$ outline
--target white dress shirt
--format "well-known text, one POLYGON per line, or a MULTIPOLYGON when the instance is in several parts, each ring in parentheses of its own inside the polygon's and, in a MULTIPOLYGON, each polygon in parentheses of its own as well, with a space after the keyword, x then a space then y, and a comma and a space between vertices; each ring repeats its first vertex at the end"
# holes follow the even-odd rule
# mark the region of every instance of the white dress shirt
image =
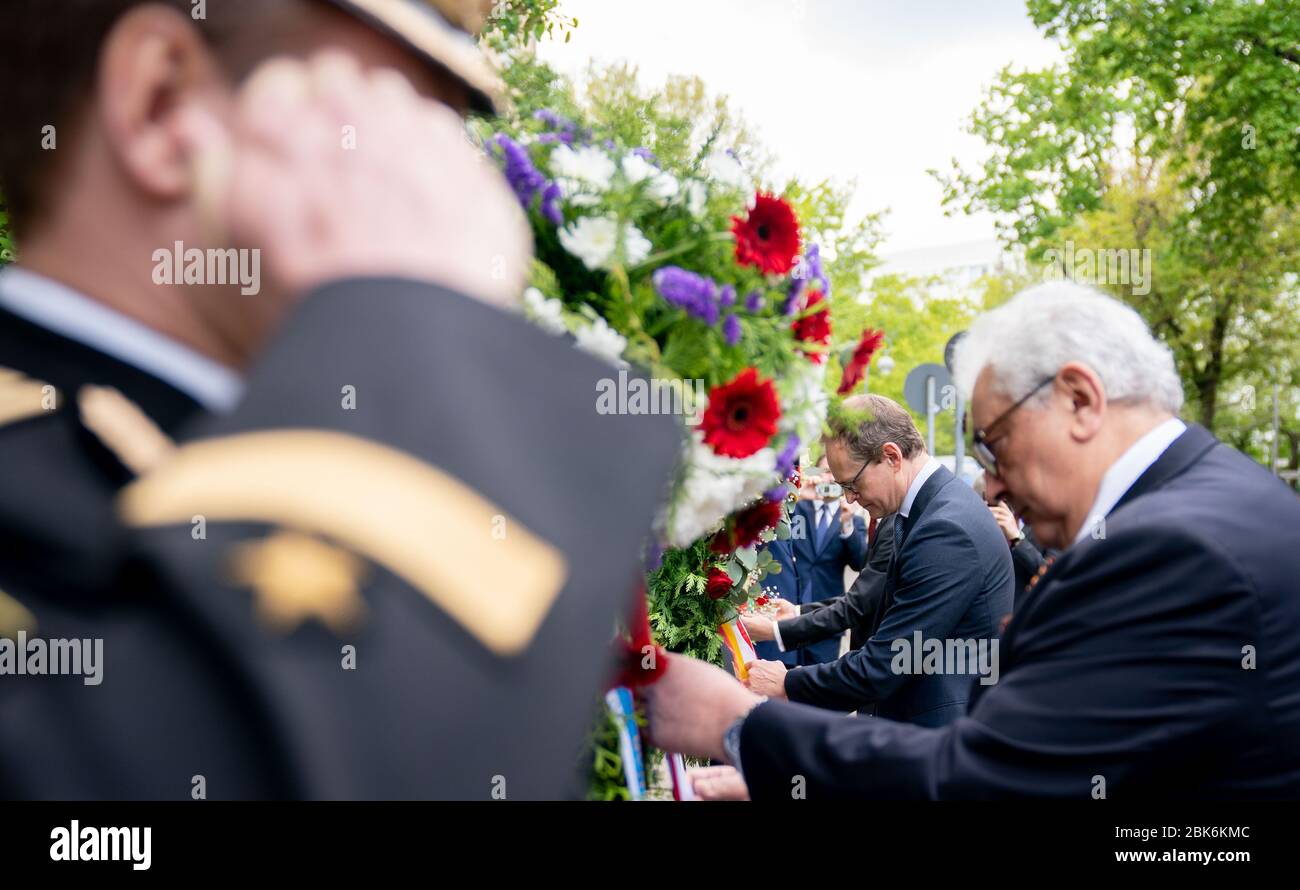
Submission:
POLYGON ((1170 418, 1153 429, 1136 441, 1104 474, 1087 520, 1077 533, 1073 543, 1077 543, 1092 532, 1095 527, 1104 519, 1143 473, 1152 466, 1167 449, 1186 429, 1186 425, 1177 418, 1170 418))
POLYGON ((0 273, 0 307, 41 327, 122 361, 169 384, 188 395, 210 412, 226 413, 233 409, 242 395, 245 383, 237 372, 109 307, 47 277, 16 266, 6 266, 0 273))
POLYGON ((904 518, 908 517, 912 506, 921 489, 929 478, 942 466, 938 460, 930 456, 910 485, 898 513, 904 518))

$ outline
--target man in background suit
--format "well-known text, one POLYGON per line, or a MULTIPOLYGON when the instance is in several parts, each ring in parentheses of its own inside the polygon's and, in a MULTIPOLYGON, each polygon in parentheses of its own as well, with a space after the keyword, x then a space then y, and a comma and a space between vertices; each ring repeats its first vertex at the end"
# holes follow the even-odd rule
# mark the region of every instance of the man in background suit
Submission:
POLYGON ((1015 605, 1019 606, 1022 597, 1033 580, 1046 568, 1049 557, 1054 558, 1058 552, 1054 550, 1043 551, 1033 533, 1032 528, 1016 517, 1004 500, 988 501, 985 474, 981 472, 973 487, 977 494, 986 499, 991 512, 1007 540, 1011 552, 1015 574, 1015 605))
POLYGON ((989 495, 1003 498, 1034 527, 1043 545, 1064 549, 1004 631, 1000 683, 977 687, 967 717, 937 729, 884 720, 848 722, 815 708, 761 699, 711 665, 675 657, 649 696, 650 731, 659 743, 677 751, 725 758, 740 771, 753 799, 790 799, 791 776, 803 775, 809 799, 1057 797, 1079 799, 1300 798, 1300 549, 1294 546, 1300 502, 1276 477, 1205 430, 1177 419, 1183 394, 1172 356, 1132 309, 1087 287, 1061 282, 1034 287, 975 321, 956 354, 956 381, 971 394, 976 453, 989 476, 989 495))
POLYGON ((760 663, 750 671, 749 686, 760 694, 842 711, 859 710, 930 726, 945 724, 963 713, 976 674, 988 672, 996 682, 996 664, 944 663, 936 670, 915 671, 910 656, 902 670, 898 656, 903 647, 947 646, 949 641, 970 641, 987 653, 997 638, 1001 619, 1012 610, 1013 572, 1007 544, 983 501, 964 483, 929 455, 910 415, 900 405, 880 395, 862 395, 845 400, 845 410, 861 414, 860 422, 836 421, 826 445, 829 467, 850 500, 861 503, 874 518, 895 514, 895 555, 888 568, 873 635, 864 646, 832 662, 786 672, 780 664, 760 663))
POLYGON ((756 647, 761 660, 778 660, 790 667, 798 663, 790 658, 800 648, 830 638, 838 640, 845 630, 850 631, 850 651, 860 648, 873 633, 889 567, 893 557, 895 516, 891 514, 877 521, 874 533, 869 534, 868 562, 845 595, 800 604, 782 603, 775 620, 759 615, 744 615, 742 620, 756 647), (774 650, 780 657, 765 655, 774 650))
MULTIPOLYGON (((777 597, 778 608, 793 611, 800 607, 794 604, 801 602, 798 574, 791 539, 777 539, 760 546, 760 550, 767 550, 781 569, 779 573, 767 575, 763 583, 763 593, 770 597, 777 597)), ((771 636, 753 636, 752 628, 760 623, 770 626, 770 620, 756 614, 742 613, 741 621, 750 632, 758 659, 779 661, 789 667, 797 666, 799 662, 799 651, 792 646, 788 651, 780 647, 771 636)))
MULTIPOLYGON (((807 474, 792 521, 792 544, 794 557, 799 568, 800 591, 796 606, 841 596, 845 593, 844 569, 862 570, 868 561, 866 521, 852 513, 840 495, 822 496, 817 493, 816 485, 834 482, 823 461, 817 468, 817 472, 807 474)), ((839 656, 840 641, 836 636, 799 649, 799 664, 807 665, 833 661, 839 656)))

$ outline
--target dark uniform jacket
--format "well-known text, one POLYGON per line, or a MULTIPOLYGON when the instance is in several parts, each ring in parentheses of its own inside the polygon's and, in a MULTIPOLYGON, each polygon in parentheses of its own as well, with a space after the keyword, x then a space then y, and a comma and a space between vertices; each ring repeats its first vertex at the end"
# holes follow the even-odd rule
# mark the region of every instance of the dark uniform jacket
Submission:
POLYGON ((0 798, 190 798, 201 785, 208 798, 555 798, 578 794, 582 746, 609 678, 611 632, 637 586, 642 546, 680 440, 672 418, 596 414, 597 380, 613 373, 608 366, 514 317, 427 283, 377 278, 337 282, 310 294, 250 374, 246 396, 230 416, 211 417, 183 393, 132 366, 0 312, 0 446, 0 638, 103 642, 99 684, 84 676, 29 673, 0 675, 0 798), (127 466, 168 439, 178 445, 138 480, 127 466), (57 405, 34 407, 49 388, 58 388, 57 405), (619 491, 619 510, 603 509, 609 491, 619 491))

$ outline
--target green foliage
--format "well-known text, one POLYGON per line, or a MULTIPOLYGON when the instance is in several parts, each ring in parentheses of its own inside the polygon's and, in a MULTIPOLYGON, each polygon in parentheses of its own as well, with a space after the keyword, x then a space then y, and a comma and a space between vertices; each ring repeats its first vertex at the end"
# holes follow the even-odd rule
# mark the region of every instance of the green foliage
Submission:
POLYGON ((526 47, 530 42, 561 37, 567 43, 571 37, 572 30, 580 24, 577 19, 566 16, 559 11, 560 0, 497 0, 481 34, 481 41, 498 53, 506 53, 526 47))
POLYGON ((1132 0, 1028 0, 1029 16, 1065 51, 1065 62, 1044 72, 1004 70, 970 119, 970 131, 985 140, 991 152, 980 168, 941 175, 947 206, 967 212, 990 211, 1000 216, 1004 238, 1023 247, 1031 264, 1070 240, 1077 248, 1150 250, 1153 262, 1151 293, 1107 282, 1110 291, 1137 309, 1175 354, 1188 398, 1187 411, 1228 441, 1245 442, 1258 457, 1258 417, 1235 410, 1219 412, 1238 389, 1264 393, 1276 381, 1294 388, 1300 337, 1296 319, 1297 198, 1300 194, 1300 21, 1292 3, 1259 3, 1248 0, 1192 0, 1171 4, 1132 0))
MULTIPOLYGON (((884 349, 896 363, 889 375, 879 371, 878 358, 873 360, 866 390, 890 398, 908 408, 924 437, 926 416, 912 411, 903 398, 903 385, 908 371, 922 363, 942 363, 944 347, 951 336, 969 325, 976 308, 971 302, 944 295, 938 279, 924 279, 890 274, 879 276, 872 281, 863 301, 837 295, 832 303, 839 346, 855 341, 864 327, 883 329, 886 336, 884 349)), ((952 411, 940 414, 936 424, 935 447, 939 454, 954 454, 954 419, 952 411)), ((828 385, 837 387, 841 376, 837 365, 828 376, 828 385)))

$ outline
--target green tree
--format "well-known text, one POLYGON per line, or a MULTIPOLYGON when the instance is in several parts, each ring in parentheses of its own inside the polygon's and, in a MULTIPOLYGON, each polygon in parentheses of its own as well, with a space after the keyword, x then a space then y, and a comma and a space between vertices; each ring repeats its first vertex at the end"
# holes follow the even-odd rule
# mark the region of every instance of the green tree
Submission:
POLYGON ((1149 294, 1115 281, 1099 282, 1138 309, 1175 353, 1192 409, 1203 423, 1231 440, 1239 413, 1218 414, 1225 386, 1252 385, 1259 391, 1289 369, 1300 344, 1294 320, 1297 184, 1297 124, 1300 120, 1300 22, 1293 3, 1193 0, 1172 4, 1117 0, 1028 0, 1030 17, 1065 50, 1065 62, 1044 71, 1003 71, 971 118, 970 131, 986 140, 991 154, 975 171, 955 164, 943 181, 946 205, 970 212, 985 210, 1001 215, 1005 240, 1022 245, 1033 263, 1070 241, 1078 248, 1150 250, 1154 263, 1149 294))
MULTIPOLYGON (((952 335, 969 326, 976 307, 969 298, 944 295, 947 289, 941 279, 886 274, 874 278, 862 300, 836 296, 832 304, 837 347, 855 343, 862 330, 869 327, 884 331, 886 338, 884 349, 896 364, 890 374, 884 374, 873 359, 868 381, 868 391, 886 396, 904 405, 903 386, 907 373, 921 363, 943 363, 944 347, 952 335)), ((936 424, 935 450, 940 454, 954 453, 954 415, 950 410, 940 414, 936 424)), ((909 408, 921 432, 925 434, 925 415, 909 408)), ((840 374, 837 365, 827 380, 833 387, 838 385, 840 374)))

